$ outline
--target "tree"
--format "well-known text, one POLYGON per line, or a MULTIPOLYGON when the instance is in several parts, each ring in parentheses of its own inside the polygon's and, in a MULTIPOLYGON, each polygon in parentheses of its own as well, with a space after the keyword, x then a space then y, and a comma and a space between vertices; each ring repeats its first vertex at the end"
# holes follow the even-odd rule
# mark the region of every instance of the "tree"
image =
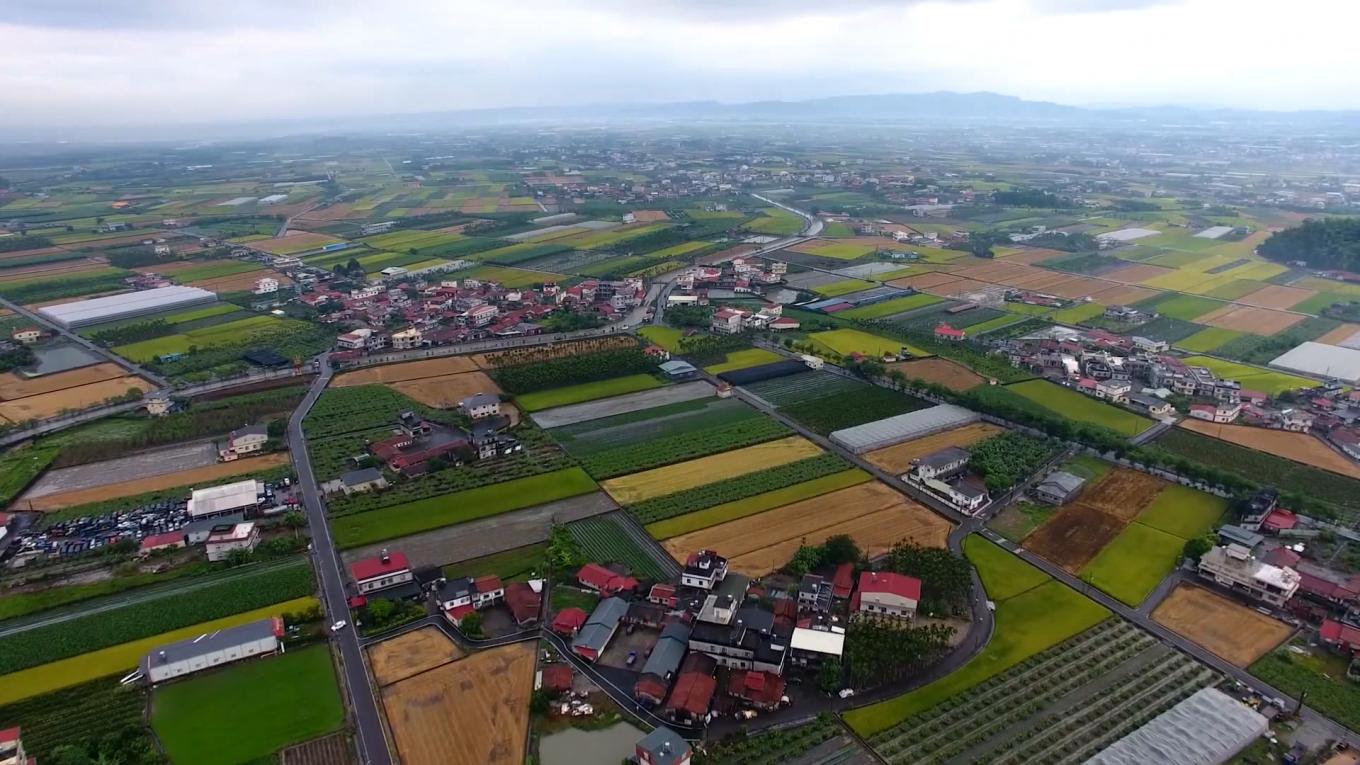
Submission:
POLYGON ((483 624, 481 615, 475 611, 463 617, 459 624, 460 631, 467 637, 473 639, 480 639, 484 637, 483 624))
POLYGON ((529 708, 532 715, 540 717, 547 713, 553 699, 553 695, 545 688, 539 688, 532 693, 530 699, 529 708))
POLYGON ((837 692, 841 686, 843 674, 843 668, 839 659, 829 659, 824 661, 819 669, 817 679, 818 689, 822 692, 829 695, 837 692))
POLYGON ((861 551, 851 536, 844 534, 837 534, 828 538, 822 546, 823 551, 821 561, 823 565, 839 565, 843 563, 857 563, 861 558, 861 551))
POLYGON ((84 747, 71 744, 64 744, 54 748, 48 757, 43 759, 44 764, 59 765, 95 765, 95 761, 91 758, 84 747))
POLYGON ((785 572, 796 578, 800 578, 822 563, 823 547, 801 545, 784 568, 785 572))
POLYGON ((294 510, 284 514, 281 520, 282 525, 292 530, 297 531, 306 527, 307 523, 306 517, 302 512, 294 510))
POLYGON ((225 564, 229 567, 236 567, 250 563, 252 559, 252 551, 245 549, 234 549, 229 551, 224 560, 225 564))
POLYGON ((1189 539, 1185 543, 1183 549, 1183 554, 1185 558, 1197 563, 1201 557, 1215 546, 1215 540, 1207 536, 1189 539))
POLYGON ((392 600, 384 598, 375 598, 366 604, 365 611, 370 627, 378 627, 391 620, 396 610, 396 605, 392 600))
POLYGON ((356 258, 352 257, 346 265, 345 270, 349 275, 356 278, 363 276, 365 272, 363 267, 356 258))
POLYGON ((272 438, 279 438, 285 435, 287 423, 285 419, 280 418, 270 421, 267 425, 267 435, 272 438))
POLYGON ((554 577, 558 578, 569 574, 574 575, 581 565, 581 553, 578 546, 568 530, 563 526, 555 524, 550 532, 546 556, 548 568, 554 577))

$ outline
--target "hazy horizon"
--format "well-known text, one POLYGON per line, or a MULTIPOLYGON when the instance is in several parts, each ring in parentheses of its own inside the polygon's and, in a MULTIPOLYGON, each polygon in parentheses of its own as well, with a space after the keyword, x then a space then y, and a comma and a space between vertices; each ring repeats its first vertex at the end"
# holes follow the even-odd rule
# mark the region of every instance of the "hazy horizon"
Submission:
POLYGON ((0 109, 10 127, 164 125, 413 113, 509 107, 692 101, 797 100, 851 94, 988 91, 1072 105, 1175 105, 1287 110, 1360 108, 1360 50, 1350 43, 1360 7, 1331 0, 1296 0, 1285 14, 1267 0, 851 0, 833 6, 801 0, 660 0, 642 5, 615 0, 528 0, 511 4, 461 3, 453 7, 430 0, 405 0, 383 5, 347 0, 295 0, 285 3, 239 0, 223 5, 177 0, 14 0, 0 23, 0 109))

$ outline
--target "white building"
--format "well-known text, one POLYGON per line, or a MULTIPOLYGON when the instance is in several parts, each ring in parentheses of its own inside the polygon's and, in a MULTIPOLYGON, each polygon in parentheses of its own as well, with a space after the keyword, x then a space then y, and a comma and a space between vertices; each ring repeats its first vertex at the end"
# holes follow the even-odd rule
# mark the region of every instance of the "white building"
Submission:
POLYGON ((253 293, 261 295, 275 293, 279 290, 280 283, 277 279, 270 277, 264 277, 256 281, 256 285, 253 293))
POLYGON ((891 572, 877 572, 867 571, 861 573, 858 590, 852 600, 851 607, 852 614, 864 617, 902 619, 914 619, 921 595, 921 581, 913 577, 891 572))
POLYGON ((143 657, 140 667, 143 677, 148 683, 153 684, 243 659, 276 652, 283 634, 283 624, 281 618, 274 617, 220 630, 159 647, 143 657))
POLYGON ((479 419, 499 415, 501 407, 500 397, 492 394, 478 393, 461 400, 458 407, 461 413, 473 419, 479 419))
POLYGON ((232 461, 244 455, 262 451, 268 441, 267 425, 251 425, 232 431, 229 435, 224 447, 219 450, 219 457, 224 461, 232 461))
POLYGON ((1250 549, 1237 543, 1213 548, 1201 557, 1198 569, 1200 575, 1220 585, 1245 594, 1252 598, 1278 607, 1284 605, 1297 591, 1301 582, 1301 575, 1292 568, 1269 565, 1256 558, 1250 549))
POLYGON ((423 333, 418 329, 412 327, 407 329, 392 333, 391 338, 392 348, 399 350, 404 350, 418 348, 423 343, 423 333))
POLYGON ((216 562, 224 560, 235 550, 253 551, 260 541, 260 534, 257 525, 253 522, 244 522, 235 524, 228 530, 210 534, 205 543, 207 558, 210 562, 216 562))
POLYGON ((407 557, 402 553, 389 553, 383 549, 378 557, 358 560, 351 564, 351 573, 360 594, 366 594, 413 581, 413 574, 410 569, 407 557))
POLYGON ((194 520, 253 509, 260 504, 265 493, 265 485, 260 481, 252 479, 204 489, 194 490, 187 504, 187 512, 194 520))

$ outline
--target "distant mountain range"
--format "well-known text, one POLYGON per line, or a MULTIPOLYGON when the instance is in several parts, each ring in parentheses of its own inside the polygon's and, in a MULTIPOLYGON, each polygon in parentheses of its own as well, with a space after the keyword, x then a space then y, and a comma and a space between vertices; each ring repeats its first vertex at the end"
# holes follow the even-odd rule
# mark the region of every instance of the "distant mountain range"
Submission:
POLYGON ((35 141, 66 140, 89 141, 165 140, 189 138, 247 138, 323 132, 424 131, 503 124, 592 124, 626 122, 746 123, 777 122, 911 122, 931 124, 965 123, 982 124, 1014 123, 1081 126, 1154 124, 1186 126, 1224 124, 1257 128, 1279 127, 1360 130, 1360 111, 1317 111, 1285 112, 1177 107, 1079 107, 986 92, 964 93, 942 91, 929 93, 840 96, 793 101, 760 101, 741 103, 702 101, 647 104, 600 104, 575 106, 503 108, 369 116, 338 116, 231 123, 110 127, 90 125, 38 129, 0 127, 0 141, 35 141))

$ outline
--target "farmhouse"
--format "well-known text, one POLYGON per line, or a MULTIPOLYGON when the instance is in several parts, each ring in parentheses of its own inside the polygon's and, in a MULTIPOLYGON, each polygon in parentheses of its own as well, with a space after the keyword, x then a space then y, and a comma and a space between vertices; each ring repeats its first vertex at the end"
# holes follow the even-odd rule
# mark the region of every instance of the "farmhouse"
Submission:
POLYGON ((727 573, 728 560, 710 550, 701 550, 689 555, 681 575, 681 585, 706 590, 712 590, 723 580, 727 573))
POLYGON ((660 713, 671 721, 687 725, 697 724, 705 718, 709 710, 717 685, 715 674, 717 665, 713 658, 704 654, 692 652, 685 658, 670 695, 660 713))
POLYGON ((706 620, 702 615, 693 628, 689 642, 689 649, 711 655, 720 665, 735 669, 750 669, 781 673, 787 656, 791 629, 775 624, 773 613, 756 607, 743 607, 738 609, 718 609, 715 614, 716 621, 706 620))
POLYGON ((153 685, 171 679, 243 659, 276 652, 283 634, 283 624, 281 618, 273 617, 198 636, 159 647, 144 656, 139 666, 144 680, 153 685))
POLYGON ((268 440, 268 434, 266 425, 251 425, 231 431, 225 443, 219 450, 219 457, 224 461, 233 461, 244 455, 262 451, 268 440))
POLYGON ((817 665, 828 659, 840 659, 844 651, 845 633, 844 628, 834 627, 825 630, 797 627, 792 633, 790 643, 790 656, 792 663, 801 666, 817 665))
POLYGON ((1337 621, 1329 618, 1324 620, 1318 632, 1321 641, 1343 655, 1353 657, 1360 657, 1360 627, 1344 621, 1337 621))
POLYGON ((206 549, 207 559, 211 562, 216 562, 224 560, 234 551, 238 550, 253 551, 260 541, 260 530, 254 522, 243 522, 232 525, 229 529, 211 532, 206 541, 206 549))
POLYGON ((909 620, 915 617, 921 594, 921 581, 913 577, 891 572, 866 572, 861 573, 858 590, 852 599, 851 608, 853 615, 863 618, 887 618, 901 620, 909 620))
POLYGON ((554 633, 567 637, 574 637, 584 625, 588 618, 588 614, 582 609, 574 607, 568 607, 558 612, 552 620, 550 628, 554 633))
POLYGON ((186 510, 190 517, 196 520, 240 512, 247 514, 261 505, 266 494, 264 482, 252 479, 193 491, 188 501, 186 510))
POLYGON ((184 530, 152 535, 143 539, 139 546, 139 555, 144 556, 163 550, 180 549, 186 547, 186 535, 184 530))
POLYGON ((1057 506, 1063 505, 1079 492, 1085 483, 1085 479, 1065 471, 1055 471, 1047 476, 1034 487, 1035 495, 1040 501, 1057 506))
POLYGON ((677 620, 668 624, 663 628, 642 669, 641 675, 634 687, 634 696, 640 702, 652 705, 658 705, 664 700, 672 680, 678 671, 686 653, 691 629, 685 622, 677 620))
POLYGON ((1282 606, 1299 590, 1300 576, 1296 570, 1269 565, 1255 557, 1250 550, 1239 545, 1213 547, 1201 557, 1198 569, 1200 575, 1234 591, 1240 592, 1256 600, 1275 606, 1282 606))
POLYGON ((499 396, 490 394, 478 393, 463 399, 458 403, 458 408, 461 413, 473 419, 480 419, 500 414, 501 404, 499 396))
POLYGON ((476 578, 467 577, 441 582, 437 588, 437 596, 440 607, 450 621, 457 623, 475 610, 482 610, 505 598, 505 587, 498 576, 485 576, 476 578))
POLYGON ((13 341, 25 345, 30 345, 36 343, 42 338, 43 334, 41 330, 32 326, 14 329, 11 336, 13 341))
POLYGON ((577 581, 584 587, 607 597, 634 590, 638 587, 639 583, 635 578, 618 574, 597 563, 588 563, 577 572, 577 581))
POLYGON ((965 470, 972 455, 964 449, 951 446, 913 460, 912 468, 902 479, 923 488, 949 503, 962 512, 973 514, 986 504, 989 498, 984 486, 965 470))
POLYGON ((378 557, 358 560, 351 564, 351 573, 359 593, 366 594, 412 582, 414 578, 407 558, 402 552, 390 553, 384 549, 378 557))
POLYGON ((535 582, 511 582, 505 586, 504 601, 517 625, 521 627, 526 627, 538 621, 542 606, 541 581, 535 582), (535 589, 536 584, 540 589, 535 589))
POLYGON ((378 468, 370 467, 343 473, 340 478, 340 488, 346 495, 350 495, 387 487, 389 483, 378 468))
POLYGON ((617 597, 607 597, 599 603, 577 633, 571 644, 573 652, 591 662, 597 661, 617 631, 622 618, 627 609, 627 602, 617 597))
POLYGON ((692 750, 688 743, 676 733, 664 726, 658 726, 635 744, 635 757, 640 765, 691 765, 692 750))
POLYGON ((797 609, 800 614, 806 613, 816 615, 830 613, 832 604, 832 584, 823 577, 819 575, 809 573, 803 576, 798 588, 797 599, 797 609))
POLYGON ((960 342, 966 339, 967 335, 966 331, 962 329, 956 329, 947 324, 942 323, 935 327, 933 333, 935 339, 947 342, 960 342))
POLYGON ((785 698, 784 693, 786 685, 785 680, 778 674, 754 671, 737 671, 729 673, 728 695, 743 702, 748 706, 764 711, 776 710, 785 698))
POLYGON ((1216 423, 1231 423, 1241 414, 1242 408, 1240 403, 1229 404, 1221 403, 1214 404, 1202 403, 1198 403, 1189 405, 1189 417, 1216 423))

